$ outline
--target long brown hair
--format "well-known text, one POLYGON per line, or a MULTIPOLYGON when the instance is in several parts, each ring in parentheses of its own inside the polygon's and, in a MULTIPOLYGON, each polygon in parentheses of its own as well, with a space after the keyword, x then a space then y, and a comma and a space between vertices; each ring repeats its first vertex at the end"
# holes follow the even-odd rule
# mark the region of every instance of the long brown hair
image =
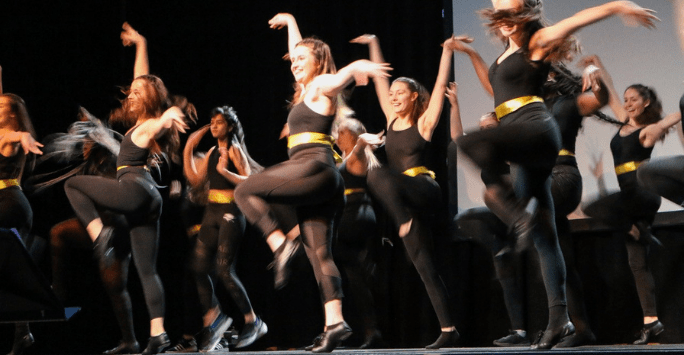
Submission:
POLYGON ((654 89, 650 87, 640 84, 632 84, 625 90, 632 89, 636 91, 644 101, 649 101, 649 105, 645 107, 643 113, 638 118, 637 122, 641 124, 647 125, 659 122, 663 118, 662 115, 663 112, 662 103, 654 89))
POLYGON ((416 99, 413 103, 412 110, 409 119, 412 125, 415 125, 420 117, 427 109, 430 99, 430 95, 426 88, 421 84, 415 80, 411 78, 405 77, 399 77, 392 82, 392 84, 399 82, 406 83, 411 93, 417 93, 418 95, 416 99))
POLYGON ((27 132, 35 138, 36 134, 28 113, 25 102, 22 98, 15 94, 9 93, 0 94, 0 97, 5 97, 9 99, 10 107, 11 112, 14 113, 16 122, 18 126, 18 131, 27 132))
MULTIPOLYGON (((502 26, 518 26, 522 28, 523 34, 523 50, 527 52, 531 38, 539 29, 550 26, 549 21, 544 18, 542 0, 521 0, 524 6, 519 10, 513 9, 497 10, 493 8, 489 8, 478 11, 481 17, 489 22, 486 25, 490 34, 494 35, 507 44, 506 37, 505 39, 498 29, 502 26)), ((571 60, 575 54, 580 52, 580 46, 578 40, 573 36, 569 36, 552 44, 553 48, 544 60, 548 62, 555 62, 571 60)))
MULTIPOLYGON (((318 65, 316 72, 309 78, 304 79, 308 82, 316 76, 323 74, 336 74, 336 67, 329 47, 325 42, 313 37, 308 37, 301 40, 296 46, 306 46, 311 50, 317 65, 318 65)), ((294 86, 295 91, 293 98, 288 107, 292 108, 295 104, 299 103, 302 90, 301 85, 295 83, 294 86)))

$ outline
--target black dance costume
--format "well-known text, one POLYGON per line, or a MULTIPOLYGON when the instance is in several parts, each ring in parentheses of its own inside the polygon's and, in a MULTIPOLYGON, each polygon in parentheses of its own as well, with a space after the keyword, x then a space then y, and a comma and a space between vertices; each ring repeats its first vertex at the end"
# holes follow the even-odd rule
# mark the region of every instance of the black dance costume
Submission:
POLYGON ((75 176, 66 181, 65 190, 70 202, 80 221, 85 226, 100 216, 97 207, 125 215, 130 231, 130 239, 132 255, 141 281, 150 319, 163 317, 165 308, 163 287, 156 269, 157 254, 159 235, 159 218, 161 213, 162 199, 157 187, 146 166, 149 150, 135 145, 130 138, 135 127, 123 137, 117 162, 117 179, 94 176, 75 176))
MULTIPOLYGON (((571 328, 567 323, 565 284, 566 272, 556 232, 554 207, 551 192, 551 173, 556 161, 561 144, 558 125, 541 102, 542 89, 548 75, 549 63, 529 60, 521 48, 499 63, 495 62, 489 69, 489 78, 492 85, 500 125, 495 128, 473 132, 460 138, 458 144, 462 151, 481 168, 493 172, 504 171, 500 168, 510 161, 513 186, 506 182, 502 175, 494 175, 495 183, 506 191, 506 197, 489 208, 512 229, 523 219, 524 207, 531 198, 535 198, 538 205, 531 235, 540 258, 540 265, 548 299, 549 313, 549 330, 563 327, 566 334, 571 328), (517 109, 510 103, 518 103, 517 109)), ((542 346, 552 346, 554 340, 542 346)))
POLYGON ((386 148, 388 165, 369 171, 367 179, 368 187, 372 195, 385 209, 397 228, 411 220, 410 231, 401 239, 426 288, 429 297, 442 328, 449 328, 454 326, 449 310, 447 292, 435 266, 432 251, 433 244, 430 220, 439 204, 441 194, 439 186, 425 166, 424 150, 428 142, 421 136, 416 125, 400 131, 394 130, 395 119, 389 125, 386 137, 386 148))
POLYGON ((657 317, 654 279, 648 265, 648 259, 649 239, 647 234, 661 203, 660 196, 640 186, 637 182, 637 168, 641 162, 650 158, 653 147, 646 148, 641 145, 639 138, 642 129, 638 129, 625 136, 621 136, 619 131, 613 138, 610 144, 619 185, 620 191, 604 197, 588 206, 584 211, 587 215, 601 220, 626 232, 634 225, 638 227, 640 234, 637 241, 633 236, 626 236, 626 243, 629 264, 634 277, 644 317, 657 317))
POLYGON ((18 153, 13 156, 7 157, 0 154, 0 228, 4 228, 8 229, 15 228, 25 243, 32 226, 33 216, 32 209, 20 186, 21 173, 25 160, 25 156, 21 147, 18 153))
MULTIPOLYGON (((340 273, 333 260, 331 246, 335 225, 335 216, 340 213, 344 203, 344 187, 342 179, 336 167, 331 146, 324 143, 302 143, 289 149, 289 160, 267 168, 258 174, 252 175, 246 180, 238 185, 235 191, 236 202, 248 221, 258 227, 266 237, 278 229, 285 230, 270 204, 281 204, 295 206, 300 229, 306 252, 314 271, 323 303, 343 298, 340 273)), ((329 135, 334 117, 321 115, 311 110, 305 103, 301 102, 292 108, 288 117, 288 125, 290 129, 290 137, 308 132, 329 135)))

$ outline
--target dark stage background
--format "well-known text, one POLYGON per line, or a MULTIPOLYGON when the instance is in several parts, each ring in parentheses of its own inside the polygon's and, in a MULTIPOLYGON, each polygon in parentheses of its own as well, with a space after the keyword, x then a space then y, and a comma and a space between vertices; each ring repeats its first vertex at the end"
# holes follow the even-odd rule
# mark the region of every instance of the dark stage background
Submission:
MULTIPOLYGON (((134 49, 122 47, 119 35, 121 24, 126 20, 148 40, 151 73, 161 76, 171 92, 188 97, 198 108, 201 125, 208 123, 211 107, 228 104, 236 109, 245 129, 247 145, 253 157, 266 166, 286 159, 285 143, 277 138, 287 117, 286 102, 293 92, 289 63, 280 59, 287 51, 287 32, 268 29, 267 21, 278 12, 294 13, 303 36, 315 35, 329 43, 338 67, 369 55, 367 47, 348 43, 352 38, 365 33, 378 34, 385 56, 394 69, 393 76, 411 76, 432 89, 441 52, 440 43, 450 34, 451 22, 451 1, 426 0, 270 1, 29 1, 4 1, 0 13, 0 62, 5 92, 16 93, 25 99, 40 140, 52 132, 63 132, 75 119, 79 105, 103 119, 122 97, 119 89, 132 81, 134 49)), ((242 245, 238 271, 256 310, 269 326, 269 334, 249 349, 304 347, 322 330, 322 310, 313 274, 304 254, 297 256, 290 285, 278 292, 273 290, 271 273, 265 269, 272 257, 261 237, 251 228, 242 245)), ((494 278, 489 251, 476 241, 451 237, 447 223, 435 223, 435 250, 451 299, 452 312, 465 346, 485 346, 507 333, 508 323, 498 283, 494 278)), ((388 347, 423 347, 438 337, 439 325, 417 273, 404 254, 404 248, 381 216, 381 231, 394 245, 376 243, 379 262, 374 272, 381 332, 388 347)), ((601 343, 627 342, 640 327, 639 305, 620 240, 606 232, 578 239, 578 256, 586 267, 589 306, 601 343)), ((113 347, 121 337, 88 249, 75 249, 67 266, 72 274, 70 302, 83 308, 69 322, 33 324, 37 342, 28 353, 94 353, 113 347)), ((158 266, 167 292, 167 330, 174 340, 185 330, 182 315, 183 298, 182 277, 188 242, 177 209, 178 201, 165 201, 158 266)), ((679 342, 681 284, 662 277, 681 274, 682 265, 676 256, 683 247, 677 230, 662 239, 667 248, 659 250, 656 274, 662 311, 667 328, 665 342, 679 342)), ((50 276, 49 248, 45 242, 51 226, 73 215, 60 186, 30 198, 34 209, 35 249, 40 267, 50 276)), ((349 104, 372 133, 384 129, 384 122, 373 87, 357 87, 349 104)), ((545 297, 537 269, 530 265, 522 268, 529 281, 528 305, 531 331, 543 328, 546 315, 545 297)), ((447 125, 445 114, 434 138, 432 166, 444 191, 443 214, 438 220, 447 221, 446 169, 447 125)), ((149 326, 138 278, 133 270, 128 284, 133 298, 137 337, 144 347, 149 326)), ((362 315, 356 314, 354 304, 344 303, 345 314, 356 333, 348 344, 359 344, 363 337, 362 315)), ((12 335, 11 325, 0 326, 0 352, 9 351, 12 335)), ((242 320, 229 300, 224 306, 240 329, 242 320)))

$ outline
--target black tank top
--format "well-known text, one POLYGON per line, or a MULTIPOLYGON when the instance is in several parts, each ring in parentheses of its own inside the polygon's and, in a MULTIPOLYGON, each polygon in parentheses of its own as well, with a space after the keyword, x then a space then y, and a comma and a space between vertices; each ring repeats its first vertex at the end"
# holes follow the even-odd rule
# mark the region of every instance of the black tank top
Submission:
POLYGON ((131 138, 133 131, 137 128, 134 128, 124 136, 120 145, 120 151, 117 160, 117 167, 126 166, 143 166, 147 164, 147 160, 149 156, 149 149, 140 147, 133 143, 131 138))
POLYGON ((344 181, 345 189, 364 189, 367 187, 366 182, 366 176, 357 176, 350 173, 346 168, 346 160, 338 168, 341 175, 344 181))
POLYGON ((494 93, 495 107, 506 101, 520 97, 527 96, 536 96, 543 97, 542 89, 544 84, 547 79, 550 65, 542 61, 531 61, 523 51, 520 49, 510 55, 499 64, 495 61, 490 67, 488 75, 494 93))
POLYGON ((25 156, 22 148, 20 146, 18 153, 10 157, 6 157, 0 154, 0 180, 13 179, 18 179, 20 176, 24 162, 25 162, 25 156))
POLYGON ((393 126, 397 119, 394 119, 389 126, 386 137, 386 144, 385 146, 389 167, 397 171, 402 172, 411 168, 425 165, 424 153, 427 142, 420 134, 415 124, 404 130, 398 131, 394 130, 393 126))
MULTIPOLYGON (((544 101, 551 114, 556 120, 560 129, 562 143, 561 148, 573 153, 575 153, 577 136, 582 123, 583 117, 579 112, 577 105, 577 94, 565 95, 559 96, 544 101)), ((569 165, 577 167, 577 163, 574 156, 559 156, 555 164, 569 165)))
MULTIPOLYGON (((613 157, 614 163, 616 167, 629 162, 640 162, 649 159, 652 153, 653 147, 647 148, 643 147, 640 142, 639 136, 642 129, 638 129, 626 136, 622 137, 619 130, 610 142, 610 146, 613 157)), ((635 171, 619 174, 617 177, 621 189, 632 188, 638 187, 638 184, 635 171)))
MULTIPOLYGON (((216 168, 220 157, 220 155, 218 147, 215 147, 209 156, 208 159, 207 176, 209 184, 209 188, 212 189, 227 190, 235 188, 235 185, 219 173, 216 168)), ((232 172, 237 173, 237 171, 232 161, 229 158, 228 165, 228 170, 232 172)))
MULTIPOLYGON (((302 101, 302 102, 294 106, 291 110, 288 116, 287 122, 289 129, 289 135, 293 135, 306 132, 315 132, 330 135, 333 121, 334 121, 335 115, 325 116, 317 113, 312 110, 302 101)), ((289 156, 292 157, 296 152, 311 146, 320 146, 323 144, 317 143, 307 143, 295 146, 288 151, 289 156)))

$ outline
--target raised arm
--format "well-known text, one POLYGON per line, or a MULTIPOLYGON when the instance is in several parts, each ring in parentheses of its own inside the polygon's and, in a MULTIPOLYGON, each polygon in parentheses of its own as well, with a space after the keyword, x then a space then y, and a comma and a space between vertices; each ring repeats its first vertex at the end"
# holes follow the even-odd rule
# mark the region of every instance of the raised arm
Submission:
POLYGON ((654 10, 645 9, 630 1, 614 1, 605 4, 583 10, 568 18, 561 21, 554 25, 540 29, 531 38, 529 43, 530 59, 535 60, 540 60, 546 58, 558 42, 563 40, 577 31, 582 28, 612 16, 619 15, 627 26, 636 26, 640 25, 649 28, 655 28, 654 22, 660 20, 654 14, 654 10))
POLYGON ((595 55, 585 57, 581 60, 581 64, 585 66, 593 65, 599 69, 599 74, 609 97, 608 103, 617 120, 626 123, 628 119, 628 117, 623 105, 621 98, 614 86, 612 78, 604 66, 599 57, 595 55))
POLYGON ((365 176, 370 168, 369 159, 375 159, 372 152, 374 150, 385 142, 384 131, 377 134, 365 133, 358 136, 355 146, 346 161, 346 168, 349 173, 356 176, 365 176))
POLYGON ((328 97, 333 98, 349 85, 352 81, 356 81, 356 85, 361 86, 367 84, 369 78, 385 78, 389 77, 388 71, 393 69, 386 63, 375 63, 368 60, 357 60, 344 67, 334 74, 325 74, 317 76, 310 84, 313 91, 319 95, 323 95, 328 97))
POLYGON ((124 46, 130 46, 135 45, 136 49, 136 53, 134 69, 134 79, 142 75, 149 75, 149 65, 147 45, 145 37, 141 35, 126 22, 122 26, 122 31, 120 37, 124 46))
POLYGON ((188 138, 183 151, 183 171, 187 180, 191 185, 196 187, 202 185, 206 179, 207 175, 208 158, 209 154, 208 154, 199 161, 199 165, 195 163, 194 155, 194 151, 197 146, 210 127, 211 125, 207 124, 191 134, 188 138))
POLYGON ((288 32, 288 54, 291 56, 295 47, 302 39, 302 37, 295 19, 294 16, 288 13, 279 13, 272 18, 269 22, 270 28, 275 29, 280 29, 287 26, 288 32))
POLYGON ((457 139, 463 135, 463 130, 457 94, 458 86, 455 82, 451 82, 447 88, 445 94, 449 101, 451 106, 450 113, 450 133, 452 141, 456 142, 457 139))
POLYGON ((578 95, 576 102, 580 115, 585 116, 592 115, 610 102, 609 91, 606 86, 601 77, 601 70, 597 67, 593 65, 589 65, 585 69, 583 73, 584 89, 591 88, 591 91, 585 91, 578 95))
POLYGON ((471 46, 468 44, 473 42, 472 38, 466 35, 462 35, 455 37, 455 41, 452 43, 454 51, 460 52, 466 54, 470 59, 477 76, 483 88, 489 95, 493 97, 493 90, 488 75, 488 67, 478 52, 471 46))
POLYGON ((670 114, 658 122, 647 126, 641 131, 640 136, 640 141, 642 145, 647 148, 654 146, 656 142, 664 136, 668 131, 668 130, 681 121, 681 112, 676 112, 671 114, 670 114))
POLYGON ((164 112, 161 117, 154 119, 149 119, 140 124, 139 129, 134 130, 131 136, 133 143, 142 148, 147 148, 151 146, 153 141, 161 137, 169 130, 175 130, 181 133, 185 133, 185 129, 189 128, 184 119, 185 115, 178 107, 174 106, 164 112))
MULTIPOLYGON (((374 79, 374 84, 377 96, 382 110, 386 117, 388 124, 394 113, 394 111, 389 98, 389 93, 390 85, 388 77, 379 77, 374 79)), ((385 63, 379 42, 379 40, 377 36, 370 34, 365 34, 350 41, 352 43, 367 44, 369 48, 369 57, 372 62, 377 63, 385 63)))

